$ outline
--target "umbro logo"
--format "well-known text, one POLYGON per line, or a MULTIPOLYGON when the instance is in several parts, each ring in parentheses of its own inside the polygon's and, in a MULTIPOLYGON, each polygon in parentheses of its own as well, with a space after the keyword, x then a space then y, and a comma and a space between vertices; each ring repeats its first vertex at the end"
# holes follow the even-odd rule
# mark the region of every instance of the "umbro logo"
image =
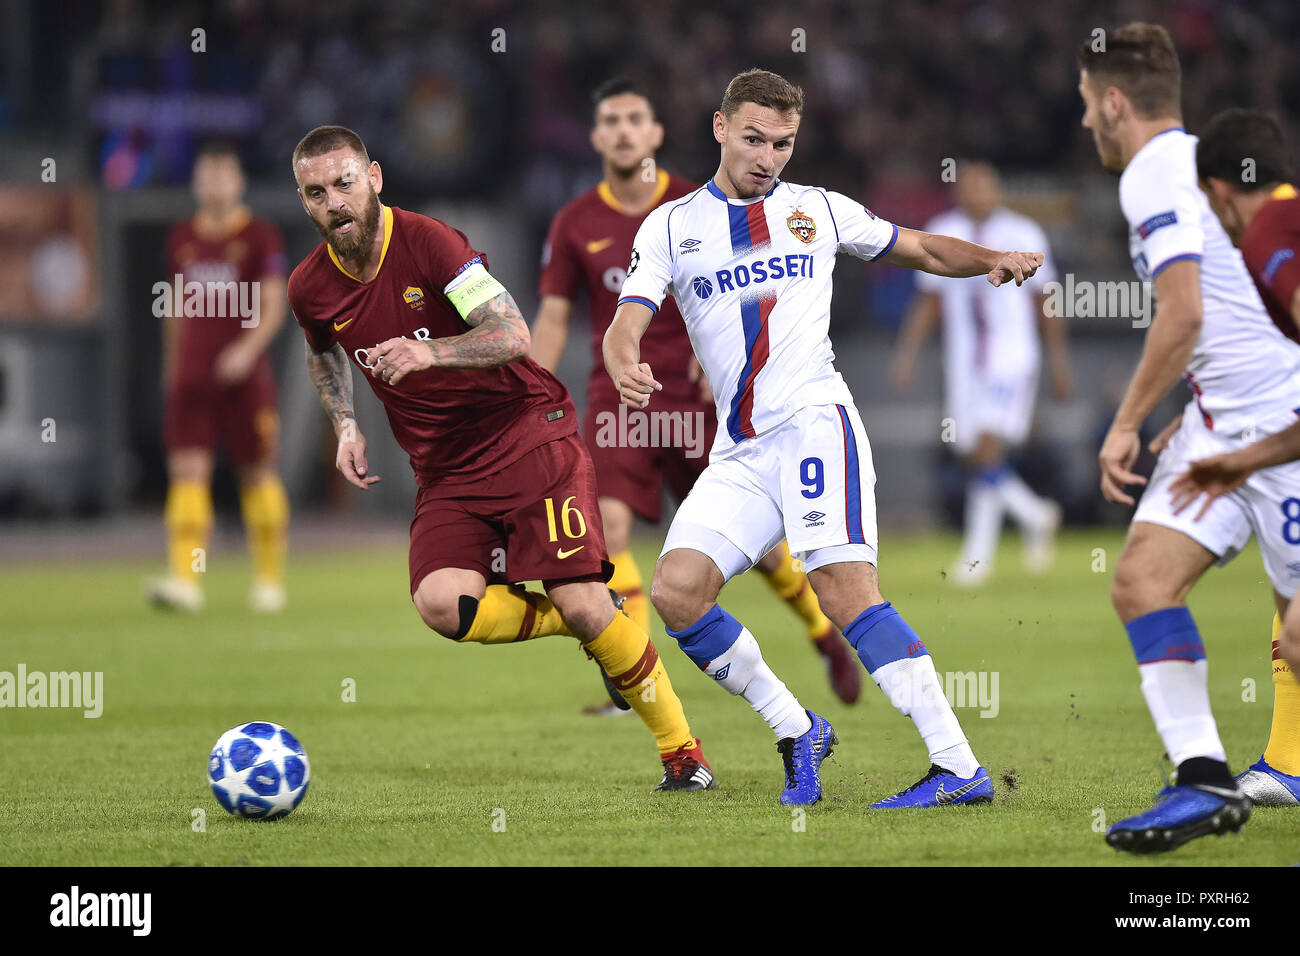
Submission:
POLYGON ((946 805, 951 804, 972 791, 977 787, 988 780, 988 776, 982 776, 952 791, 946 791, 941 783, 935 793, 936 802, 940 805, 946 805))
POLYGON ((724 681, 728 675, 730 667, 730 663, 717 670, 713 676, 715 681, 724 681))
POLYGON ((826 516, 824 513, 814 510, 803 516, 803 520, 808 521, 819 521, 826 516))
POLYGON ((701 240, 687 239, 679 243, 679 248, 683 254, 700 251, 701 240))
POLYGON ((1300 577, 1300 562, 1291 562, 1286 565, 1291 577, 1300 577))

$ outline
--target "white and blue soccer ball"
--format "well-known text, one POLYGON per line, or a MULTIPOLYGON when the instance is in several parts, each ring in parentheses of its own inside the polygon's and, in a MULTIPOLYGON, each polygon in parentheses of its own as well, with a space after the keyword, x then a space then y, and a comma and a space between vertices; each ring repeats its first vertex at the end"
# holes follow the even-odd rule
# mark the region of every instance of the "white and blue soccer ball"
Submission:
POLYGON ((219 803, 231 814, 251 819, 272 820, 282 818, 294 810, 306 794, 310 779, 310 765, 304 749, 296 737, 282 726, 271 722, 258 721, 239 725, 220 736, 212 750, 208 766, 208 776, 211 788, 219 803))

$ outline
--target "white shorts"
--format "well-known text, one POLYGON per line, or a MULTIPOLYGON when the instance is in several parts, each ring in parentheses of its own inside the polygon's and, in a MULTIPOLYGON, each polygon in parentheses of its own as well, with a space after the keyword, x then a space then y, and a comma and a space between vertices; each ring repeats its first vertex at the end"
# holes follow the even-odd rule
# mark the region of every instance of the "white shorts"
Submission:
POLYGON ((874 494, 875 475, 869 444, 859 415, 852 404, 807 406, 770 431, 740 443, 723 458, 712 461, 697 480, 673 519, 661 555, 678 548, 691 548, 711 556, 727 580, 751 567, 785 538, 793 555, 809 571, 828 564, 850 561, 877 562, 877 530, 874 494))
POLYGON ((950 390, 947 413, 954 425, 953 441, 957 451, 964 454, 974 451, 980 434, 991 434, 1010 446, 1022 445, 1029 434, 1037 392, 1038 370, 1036 366, 1023 372, 991 376, 968 370, 963 375, 949 376, 950 390))
POLYGON ((1160 457, 1132 520, 1143 521, 1167 527, 1187 535, 1217 556, 1217 565, 1226 565, 1243 549, 1253 535, 1257 538, 1267 574, 1274 589, 1288 599, 1293 597, 1300 582, 1300 462, 1293 462, 1256 472, 1240 488, 1216 500, 1200 521, 1194 520, 1205 500, 1201 498, 1177 515, 1173 514, 1169 486, 1193 461, 1235 450, 1266 436, 1232 437, 1217 434, 1205 426, 1194 401, 1186 407, 1181 425, 1160 457))

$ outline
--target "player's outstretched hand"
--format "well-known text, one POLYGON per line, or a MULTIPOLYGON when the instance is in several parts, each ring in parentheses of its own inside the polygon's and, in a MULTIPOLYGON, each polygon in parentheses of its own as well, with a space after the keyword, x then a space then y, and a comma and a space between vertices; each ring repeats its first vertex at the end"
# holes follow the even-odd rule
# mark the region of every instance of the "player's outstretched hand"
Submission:
POLYGON ((1172 502, 1175 514, 1180 513, 1204 493, 1208 497, 1194 519, 1199 521, 1212 505, 1215 499, 1240 487, 1254 470, 1244 463, 1236 453, 1215 456, 1192 462, 1186 471, 1171 483, 1170 488, 1172 502))
POLYGON ((1007 252, 997 262, 988 275, 988 280, 995 288, 1013 279, 1018 287, 1027 279, 1033 276, 1044 261, 1044 255, 1040 253, 1007 252))
POLYGON ((365 454, 366 442, 354 420, 345 419, 340 430, 338 447, 336 455, 336 467, 350 483, 364 490, 381 480, 380 476, 367 474, 368 466, 365 454))
POLYGON ((626 366, 615 383, 619 391, 622 402, 633 409, 642 409, 648 406, 652 392, 662 390, 663 386, 654 379, 650 366, 646 363, 626 366))
POLYGON ((433 362, 433 354, 427 342, 400 337, 387 340, 367 350, 367 362, 371 367, 369 373, 391 385, 396 385, 409 373, 430 368, 433 362))
POLYGON ((1131 505, 1135 500, 1123 490, 1126 485, 1145 485, 1148 479, 1131 471, 1140 450, 1140 440, 1136 430, 1112 428, 1106 435, 1098 456, 1101 475, 1100 485, 1104 497, 1109 501, 1131 505))

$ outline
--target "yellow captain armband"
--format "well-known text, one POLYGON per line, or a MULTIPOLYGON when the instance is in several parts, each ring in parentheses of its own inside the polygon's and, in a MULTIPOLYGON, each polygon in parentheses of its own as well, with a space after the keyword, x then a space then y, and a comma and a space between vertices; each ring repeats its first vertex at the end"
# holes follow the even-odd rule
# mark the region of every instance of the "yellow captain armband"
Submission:
POLYGON ((445 294, 462 318, 466 318, 475 308, 499 294, 506 292, 504 286, 481 265, 476 264, 465 271, 445 290, 445 294))

